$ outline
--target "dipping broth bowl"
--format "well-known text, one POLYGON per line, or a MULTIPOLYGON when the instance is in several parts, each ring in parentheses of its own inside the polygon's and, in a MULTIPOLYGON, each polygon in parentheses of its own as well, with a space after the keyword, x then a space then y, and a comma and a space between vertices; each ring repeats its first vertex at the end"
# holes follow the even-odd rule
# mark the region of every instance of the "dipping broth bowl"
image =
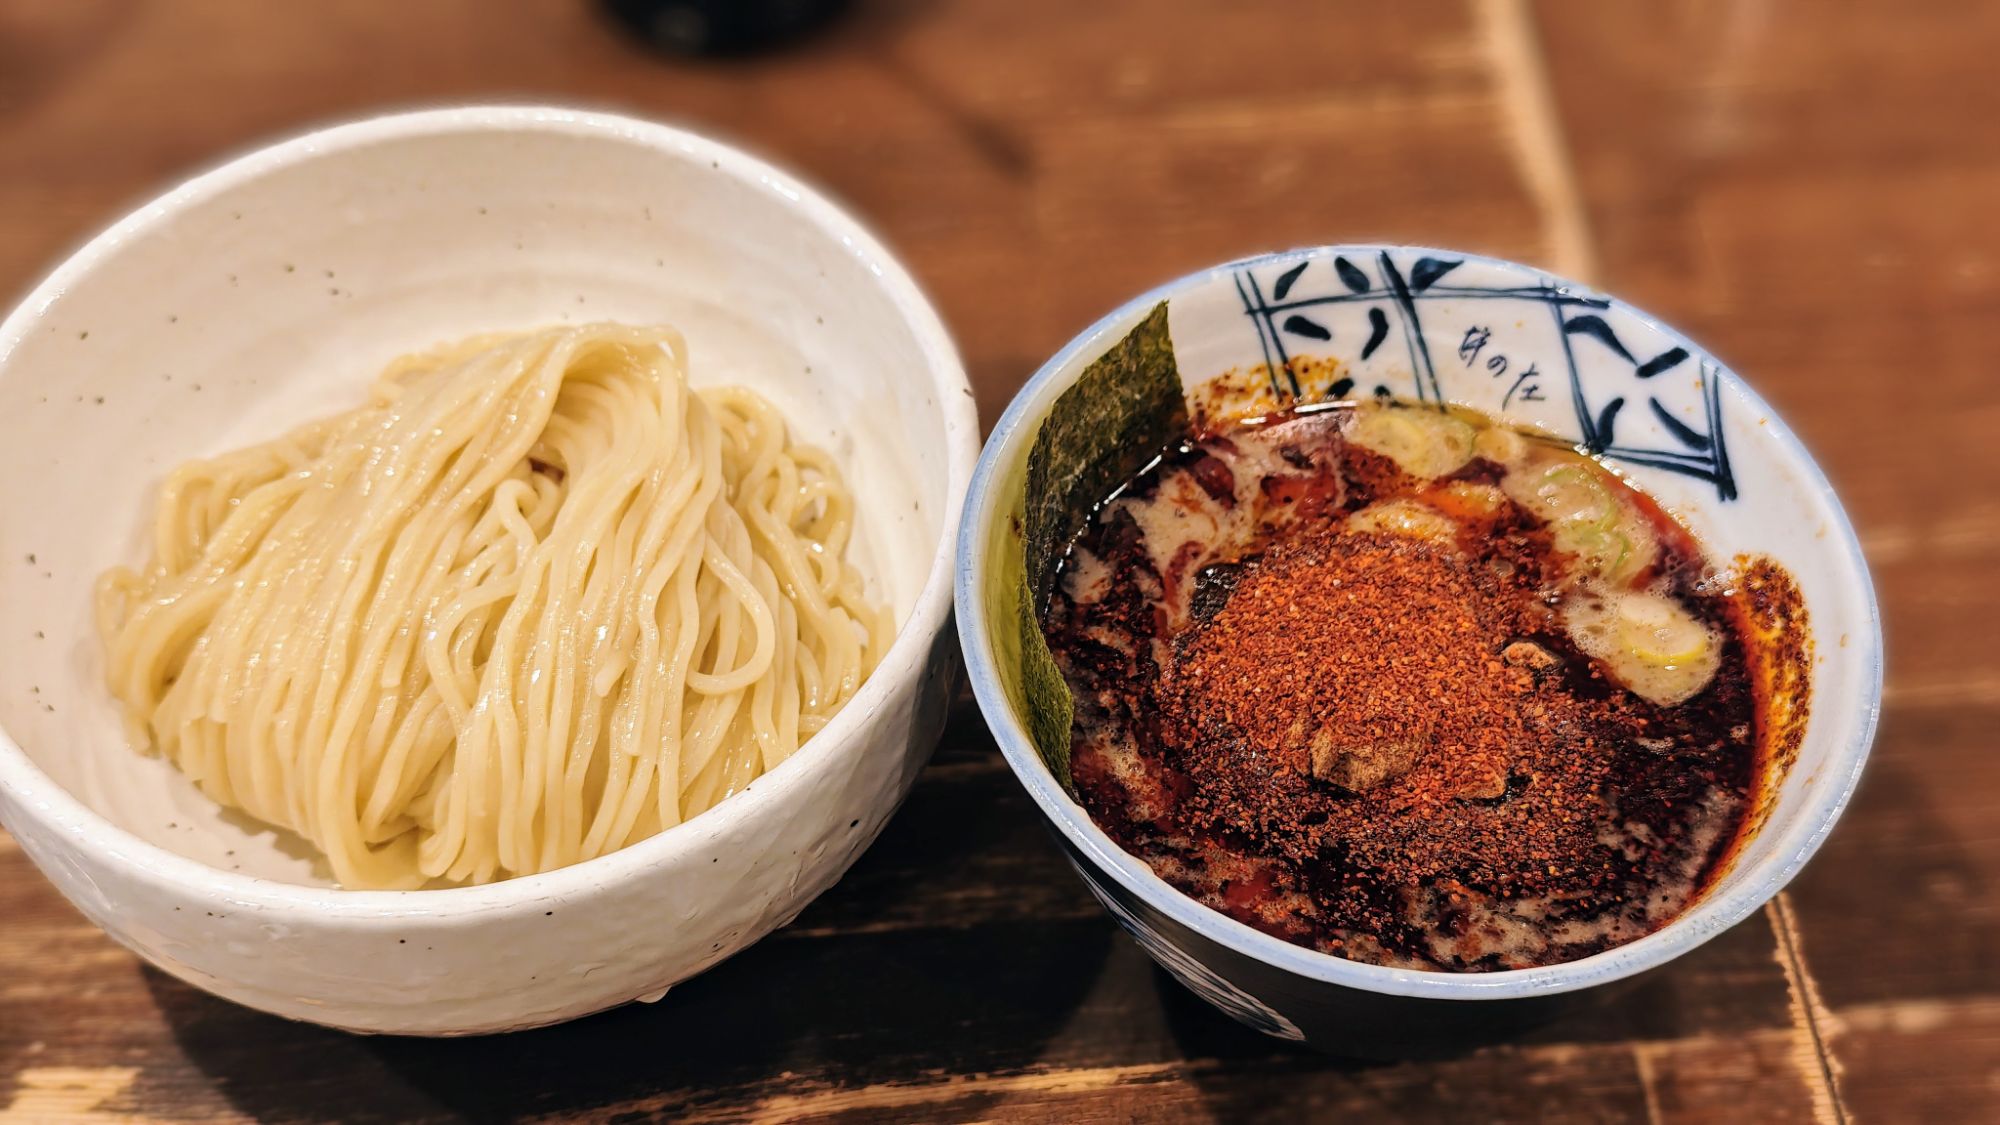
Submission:
POLYGON ((1159 964, 1216 1008, 1265 1033, 1345 1054, 1385 1057, 1446 1051, 1548 1019, 1585 990, 1630 979, 1689 951, 1756 911, 1795 875, 1826 837, 1857 783, 1872 741, 1882 688, 1881 630, 1872 587, 1854 534, 1825 478, 1796 438, 1746 384, 1691 341, 1624 303, 1525 265, 1445 250, 1353 244, 1302 250, 1231 263, 1173 281, 1122 306, 1069 343, 1020 391, 988 440, 969 494, 958 545, 957 622, 977 700, 1007 759, 1091 891, 1159 964), (1029 455, 1060 396, 1164 303, 1172 356, 1185 392, 1248 372, 1335 371, 1334 380, 1305 379, 1304 401, 1384 395, 1465 406, 1590 446, 1690 527, 1713 559, 1767 554, 1796 579, 1810 623, 1810 713, 1794 758, 1769 778, 1754 832, 1706 892, 1673 921, 1645 937, 1569 963, 1488 973, 1423 972, 1364 964, 1290 944, 1207 908, 1171 886, 1099 829, 1035 748, 1021 658, 1022 521, 1029 455))
POLYGON ((239 158, 142 206, 66 260, 0 324, 0 438, 24 484, 0 495, 0 823, 79 910, 154 966, 217 995, 280 1015, 363 1032, 463 1035, 553 1023, 662 992, 783 926, 848 868, 898 806, 939 735, 958 663, 949 621, 951 547, 980 432, 962 364, 935 311, 895 259, 859 224, 794 177, 731 148, 670 127, 601 113, 491 106, 392 115, 311 133, 239 158), (301 842, 220 809, 166 762, 133 751, 104 682, 91 587, 105 567, 142 560, 156 485, 174 464, 278 435, 295 423, 360 403, 373 377, 395 356, 478 333, 603 319, 676 325, 687 335, 694 383, 744 383, 775 401, 798 436, 840 459, 858 501, 856 559, 894 611, 899 634, 857 696, 789 760, 707 813, 619 852, 571 867, 484 886, 403 892, 345 891, 332 885, 301 842))

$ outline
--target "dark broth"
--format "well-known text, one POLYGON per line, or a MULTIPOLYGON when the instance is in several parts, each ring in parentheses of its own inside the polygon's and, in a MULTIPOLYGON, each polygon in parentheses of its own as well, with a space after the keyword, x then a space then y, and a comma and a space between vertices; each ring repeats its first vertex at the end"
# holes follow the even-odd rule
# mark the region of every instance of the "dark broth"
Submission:
POLYGON ((1758 779, 1758 708, 1734 593, 1672 517, 1591 458, 1469 413, 1371 403, 1282 414, 1189 438, 1101 503, 1065 557, 1043 625, 1076 701, 1071 767, 1076 794, 1100 827, 1179 889, 1218 911, 1291 942, 1360 961, 1426 969, 1488 971, 1569 961, 1646 935, 1684 911, 1714 876, 1745 825, 1758 779))

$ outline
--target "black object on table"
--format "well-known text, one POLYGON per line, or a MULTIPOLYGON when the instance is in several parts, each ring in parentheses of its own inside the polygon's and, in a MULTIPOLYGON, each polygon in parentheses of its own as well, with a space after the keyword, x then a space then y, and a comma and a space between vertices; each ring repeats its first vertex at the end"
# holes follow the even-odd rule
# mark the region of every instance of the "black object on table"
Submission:
POLYGON ((829 23, 846 5, 845 0, 600 0, 604 9, 620 26, 650 45, 675 54, 689 56, 714 56, 747 54, 788 45, 829 23))

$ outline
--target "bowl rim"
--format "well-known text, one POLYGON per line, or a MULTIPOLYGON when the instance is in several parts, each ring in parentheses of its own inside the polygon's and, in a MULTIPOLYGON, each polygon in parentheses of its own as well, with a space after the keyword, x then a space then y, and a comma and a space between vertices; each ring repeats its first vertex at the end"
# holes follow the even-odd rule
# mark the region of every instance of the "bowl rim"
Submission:
POLYGON ((0 367, 71 285, 114 255, 127 241, 188 208, 274 171, 383 142, 484 133, 555 134, 628 144, 663 152, 766 196, 803 217, 871 273, 917 342, 934 395, 946 450, 947 474, 938 540, 923 585, 883 659, 847 705, 785 761, 706 813, 614 852, 559 869, 476 886, 394 891, 300 884, 224 870, 148 842, 96 812, 43 772, 4 728, 0 728, 0 791, 65 842, 154 885, 243 906, 318 914, 351 925, 405 925, 418 920, 441 921, 580 898, 703 850, 736 823, 766 814, 777 794, 801 783, 815 767, 863 739, 892 690, 921 673, 951 611, 950 581, 957 525, 979 448, 978 410, 960 355, 934 304, 905 267, 867 227, 814 186, 750 153, 675 126, 610 112, 537 104, 471 104, 385 113, 313 128, 262 145, 197 174, 136 207, 73 251, 18 301, 0 324, 0 367))
POLYGON ((1538 267, 1483 254, 1406 244, 1356 243, 1301 247, 1242 258, 1183 275, 1125 302, 1070 340, 1017 393, 987 439, 971 484, 959 533, 955 607, 962 649, 975 698, 1015 776, 1068 844, 1128 893, 1197 935, 1243 957, 1310 979, 1387 995, 1460 1001, 1497 1000, 1578 990, 1632 976, 1680 956, 1740 922, 1779 892, 1821 845, 1851 798, 1869 754, 1878 725, 1883 681, 1883 631, 1874 587, 1856 533, 1822 469, 1789 427, 1745 381, 1684 334, 1623 300, 1538 267), (996 671, 981 590, 988 570, 983 543, 1000 510, 997 469, 1021 442, 1034 439, 1041 417, 1059 394, 1145 310, 1247 267, 1384 251, 1445 257, 1536 274, 1554 284, 1602 296, 1693 354, 1713 362, 1717 371, 1758 410, 1777 446, 1800 473, 1801 484, 1825 501, 1865 605, 1868 644, 1849 646, 1838 659, 1865 659, 1866 692, 1835 705, 1858 720, 1854 736, 1822 768, 1823 784, 1769 859, 1753 868, 1754 877, 1728 894, 1708 896, 1652 934, 1578 960, 1540 967, 1479 973, 1402 969, 1360 963, 1292 944, 1215 911, 1175 888, 1112 840, 1053 777, 1006 698, 996 671))

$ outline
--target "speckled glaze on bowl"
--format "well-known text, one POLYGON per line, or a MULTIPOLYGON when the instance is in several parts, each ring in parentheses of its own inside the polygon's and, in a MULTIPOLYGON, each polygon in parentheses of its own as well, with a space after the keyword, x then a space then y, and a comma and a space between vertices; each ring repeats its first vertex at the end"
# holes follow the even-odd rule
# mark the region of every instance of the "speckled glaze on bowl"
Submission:
POLYGON ((958 654, 948 630, 950 550, 979 435, 963 367, 934 311, 899 264, 857 223, 794 178, 740 152, 672 128, 614 116, 541 108, 467 108, 384 117, 306 135, 238 159, 145 205, 73 255, 0 325, 0 439, 24 483, 0 496, 0 821, 61 891, 105 931, 161 969, 214 993, 277 1014, 360 1031, 443 1035, 549 1024, 661 992, 781 927, 844 872, 900 802, 939 733, 958 654), (856 698, 794 757, 706 815, 618 853, 566 869, 484 887, 399 893, 332 888, 298 842, 219 811, 169 766, 127 748, 106 690, 91 615, 91 582, 106 565, 141 558, 153 487, 168 467, 358 401, 375 372, 399 353, 478 332, 595 319, 675 323, 688 335, 696 382, 744 382, 776 400, 799 433, 842 459, 860 500, 859 557, 897 613, 900 635, 856 698))
POLYGON ((1824 840, 1856 784, 1873 738, 1881 691, 1881 630, 1872 588, 1854 534, 1827 482, 1796 438, 1743 382, 1689 340, 1620 302, 1527 266, 1432 248, 1364 245, 1321 247, 1231 263, 1169 283, 1112 312, 1053 357, 1015 399, 989 438, 971 489, 960 534, 956 606, 967 666, 978 701, 1007 758, 1094 894, 1163 967, 1218 1008, 1260 1031, 1338 1052, 1378 1057, 1446 1051, 1548 1018, 1580 990, 1627 979, 1679 956, 1743 919, 1783 887, 1824 840), (1306 372, 1297 391, 1305 401, 1383 394, 1464 405, 1567 436, 1598 452, 1690 525, 1715 557, 1767 554, 1798 580, 1811 621, 1811 715, 1799 753, 1778 787, 1771 813, 1717 884, 1673 923, 1641 939, 1568 964, 1475 975, 1368 966, 1290 944, 1210 910, 1177 891, 1103 833, 1044 764, 1026 730, 1018 670, 1003 654, 1018 602, 997 560, 1021 550, 1017 520, 1026 458, 1053 404, 1096 359, 1163 303, 1183 388, 1192 390, 1232 372, 1306 372))

